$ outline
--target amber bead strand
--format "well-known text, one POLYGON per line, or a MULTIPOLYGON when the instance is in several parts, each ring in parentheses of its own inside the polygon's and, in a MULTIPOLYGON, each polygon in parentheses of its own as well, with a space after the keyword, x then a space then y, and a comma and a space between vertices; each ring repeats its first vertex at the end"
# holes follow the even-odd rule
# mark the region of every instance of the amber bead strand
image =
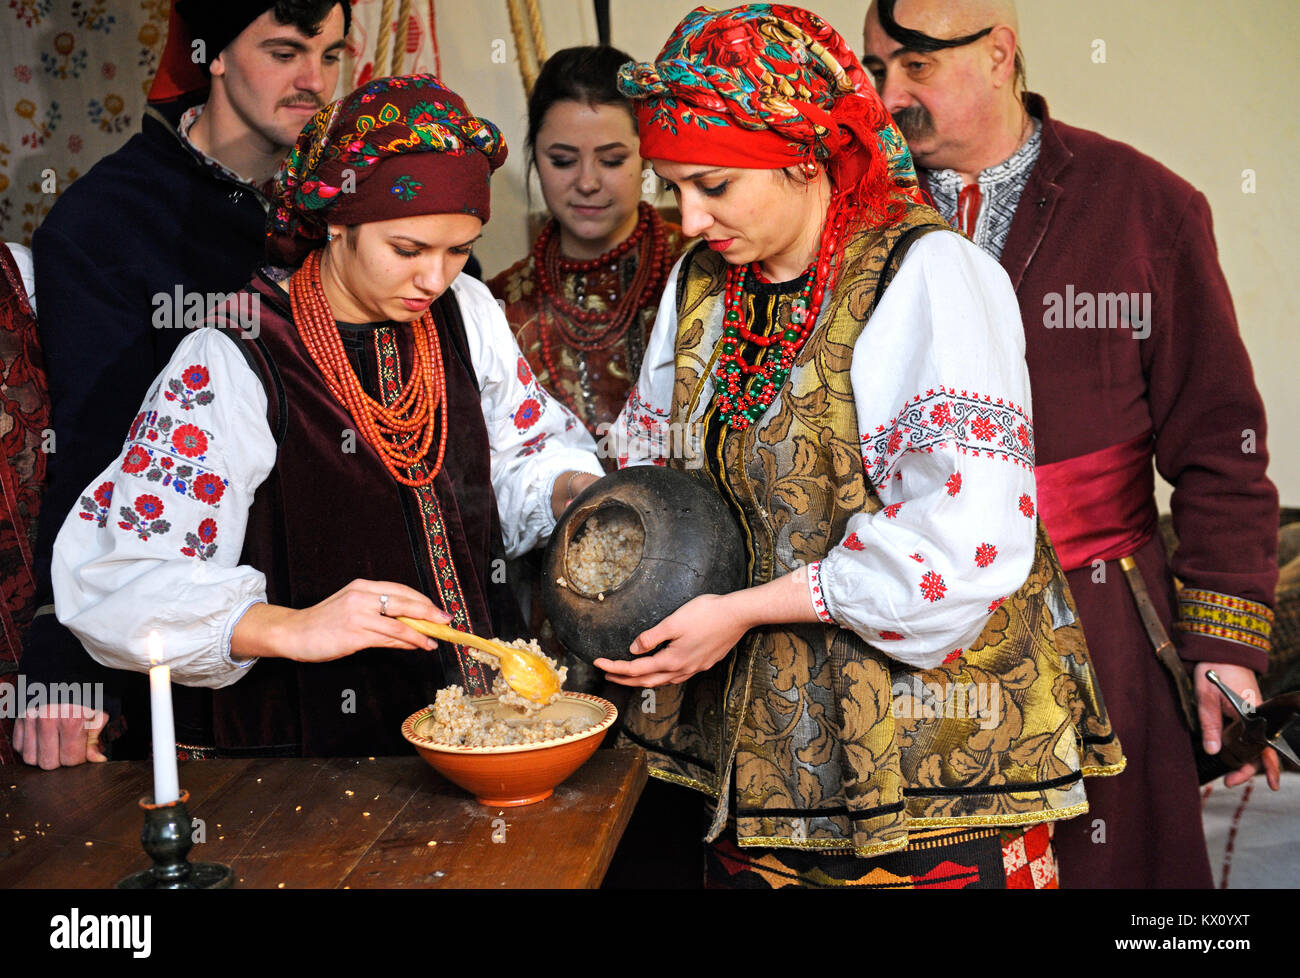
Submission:
POLYGON ((431 485, 444 461, 447 427, 446 380, 436 326, 429 310, 413 325, 416 353, 412 369, 396 403, 387 407, 366 394, 347 357, 321 284, 321 250, 313 252, 290 281, 291 307, 295 323, 307 351, 320 372, 332 396, 348 411, 363 438, 376 450, 385 466, 399 483, 413 488, 431 485), (420 478, 412 479, 404 471, 425 462, 433 440, 435 414, 440 437, 435 463, 420 478))

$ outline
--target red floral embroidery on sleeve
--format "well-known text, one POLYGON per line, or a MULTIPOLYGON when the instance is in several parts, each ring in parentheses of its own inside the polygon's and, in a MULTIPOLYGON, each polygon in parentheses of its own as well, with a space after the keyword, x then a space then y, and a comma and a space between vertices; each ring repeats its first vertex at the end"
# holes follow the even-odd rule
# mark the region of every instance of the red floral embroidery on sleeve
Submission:
POLYGON ((518 431, 522 432, 528 430, 540 419, 541 413, 539 402, 533 398, 528 398, 522 403, 513 416, 513 421, 518 431))
POLYGON ((549 437, 548 433, 543 432, 526 440, 521 446, 517 454, 521 457, 537 453, 545 449, 546 442, 549 437))
POLYGON ((111 481, 106 481, 98 486, 94 491, 92 497, 82 496, 79 501, 83 512, 78 514, 82 519, 95 522, 98 527, 103 528, 106 524, 114 486, 111 481))
POLYGON ((963 648, 956 648, 943 659, 943 664, 947 664, 951 663, 960 657, 963 653, 963 648))
POLYGON ((843 541, 842 546, 849 550, 856 551, 863 551, 866 547, 857 536, 856 533, 852 533, 843 541))
POLYGON ((533 378, 533 373, 530 366, 524 357, 520 355, 517 365, 517 375, 520 382, 526 386, 532 382, 533 378))
POLYGON ((128 452, 122 464, 122 469, 125 473, 132 474, 142 471, 149 466, 151 459, 149 452, 141 445, 133 445, 128 452))
POLYGON ((820 579, 820 561, 815 561, 808 565, 808 582, 814 609, 820 621, 827 624, 836 624, 826 606, 820 579))
POLYGON ((914 553, 908 556, 912 559, 919 563, 923 563, 925 558, 919 553, 914 553))
POLYGON ((988 607, 988 611, 990 614, 996 611, 1005 601, 1007 597, 1002 597, 992 601, 988 607))
POLYGON ((194 497, 209 504, 214 505, 221 499, 224 493, 225 483, 220 477, 213 474, 204 474, 195 479, 192 486, 192 490, 194 497))
POLYGON ((949 496, 955 496, 960 492, 962 485, 962 474, 954 472, 950 477, 945 484, 945 488, 949 496))
POLYGON ((962 455, 1002 459, 1029 470, 1033 469, 1032 425, 1023 407, 1007 399, 965 390, 936 387, 910 398, 887 424, 876 424, 874 430, 860 434, 864 466, 873 485, 883 485, 902 456, 908 452, 950 450, 962 455))
POLYGON ((995 546, 987 542, 979 545, 976 550, 975 555, 975 561, 979 567, 983 568, 988 566, 993 562, 997 555, 997 551, 995 546))
POLYGON ((925 598, 932 603, 944 598, 947 588, 941 576, 932 571, 926 573, 919 583, 920 590, 925 598))
POLYGON ((898 502, 885 507, 882 511, 885 517, 889 519, 894 519, 903 506, 903 502, 898 502))
POLYGON ((1028 494, 1021 494, 1018 504, 1021 513, 1027 517, 1033 517, 1035 512, 1034 503, 1028 494))
POLYGON ((189 458, 202 458, 206 452, 208 447, 208 441, 204 432, 194 425, 184 424, 177 427, 172 436, 172 444, 179 453, 189 458))
POLYGON ((119 509, 120 520, 117 525, 122 529, 135 532, 143 540, 148 540, 151 535, 156 534, 160 535, 169 531, 171 527, 169 521, 161 518, 166 506, 156 495, 144 494, 137 498, 133 508, 124 506, 119 509))
POLYGON ((187 532, 185 538, 186 546, 180 547, 180 551, 184 556, 196 557, 204 561, 212 558, 217 550, 215 540, 218 528, 215 519, 207 518, 201 521, 196 532, 187 532))
POLYGON ((904 639, 904 635, 895 631, 879 631, 878 636, 879 640, 891 641, 904 639))
POLYGON ((192 364, 183 371, 180 378, 172 378, 167 381, 167 389, 163 395, 166 400, 177 402, 179 407, 185 410, 191 410, 195 407, 211 403, 215 398, 214 392, 204 389, 209 385, 210 376, 207 368, 199 364, 192 364))

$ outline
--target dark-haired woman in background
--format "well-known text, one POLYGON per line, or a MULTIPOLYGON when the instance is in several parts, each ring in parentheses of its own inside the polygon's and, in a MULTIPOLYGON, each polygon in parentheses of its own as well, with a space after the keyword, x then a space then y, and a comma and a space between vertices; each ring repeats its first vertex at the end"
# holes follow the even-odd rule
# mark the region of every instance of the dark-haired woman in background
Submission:
POLYGON ((682 233, 641 200, 642 169, 636 127, 630 104, 616 89, 617 70, 632 57, 615 48, 600 46, 561 49, 544 64, 529 101, 527 143, 530 162, 536 165, 544 198, 552 217, 539 234, 530 253, 487 283, 493 294, 505 303, 506 317, 539 382, 574 411, 594 435, 602 422, 612 422, 621 410, 640 367, 644 346, 668 272, 682 249, 682 233))

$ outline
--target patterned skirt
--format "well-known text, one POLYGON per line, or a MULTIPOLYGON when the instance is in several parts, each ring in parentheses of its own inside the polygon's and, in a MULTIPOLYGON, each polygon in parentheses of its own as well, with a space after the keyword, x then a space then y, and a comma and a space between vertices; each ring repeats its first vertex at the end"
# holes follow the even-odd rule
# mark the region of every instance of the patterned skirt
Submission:
POLYGON ((815 853, 786 848, 739 847, 735 841, 734 824, 729 827, 726 837, 706 847, 706 887, 724 889, 758 889, 794 886, 814 888, 851 887, 884 889, 975 888, 1058 889, 1057 864, 1051 843, 1051 822, 1023 828, 989 827, 923 830, 910 833, 907 849, 867 860, 849 853, 815 853))

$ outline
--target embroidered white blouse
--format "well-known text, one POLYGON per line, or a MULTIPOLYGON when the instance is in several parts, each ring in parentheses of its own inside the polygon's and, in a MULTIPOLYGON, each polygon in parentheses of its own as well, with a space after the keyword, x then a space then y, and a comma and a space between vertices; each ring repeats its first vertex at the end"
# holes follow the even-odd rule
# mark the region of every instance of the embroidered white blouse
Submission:
MULTIPOLYGON (((107 666, 142 671, 149 667, 145 637, 157 628, 175 682, 217 688, 234 683, 253 660, 235 663, 228 654, 234 625, 251 604, 266 600, 265 577, 256 568, 238 564, 254 493, 275 466, 276 447, 267 419, 264 385, 229 337, 202 328, 186 338, 150 390, 118 459, 96 479, 64 522, 54 548, 51 572, 57 618, 77 635, 94 658, 107 666)), ((482 283, 462 274, 451 285, 460 305, 490 441, 491 475, 508 555, 514 557, 543 543, 555 526, 550 501, 555 479, 566 470, 604 474, 587 429, 538 385, 516 344, 501 309, 482 283)))
MULTIPOLYGON (((918 668, 932 668, 975 641, 996 607, 1023 584, 1033 563, 1036 530, 1030 390, 1018 302, 1005 272, 996 261, 956 233, 934 231, 913 244, 856 343, 850 370, 865 472, 885 506, 881 511, 850 516, 845 538, 809 567, 810 598, 821 619, 849 629, 896 659, 918 668)), ((623 465, 661 462, 683 439, 668 428, 675 374, 676 296, 680 260, 668 280, 637 383, 608 440, 623 465)), ((706 348, 715 348, 721 336, 721 321, 706 325, 706 348)), ((712 398, 701 398, 689 425, 699 421, 712 398)))

